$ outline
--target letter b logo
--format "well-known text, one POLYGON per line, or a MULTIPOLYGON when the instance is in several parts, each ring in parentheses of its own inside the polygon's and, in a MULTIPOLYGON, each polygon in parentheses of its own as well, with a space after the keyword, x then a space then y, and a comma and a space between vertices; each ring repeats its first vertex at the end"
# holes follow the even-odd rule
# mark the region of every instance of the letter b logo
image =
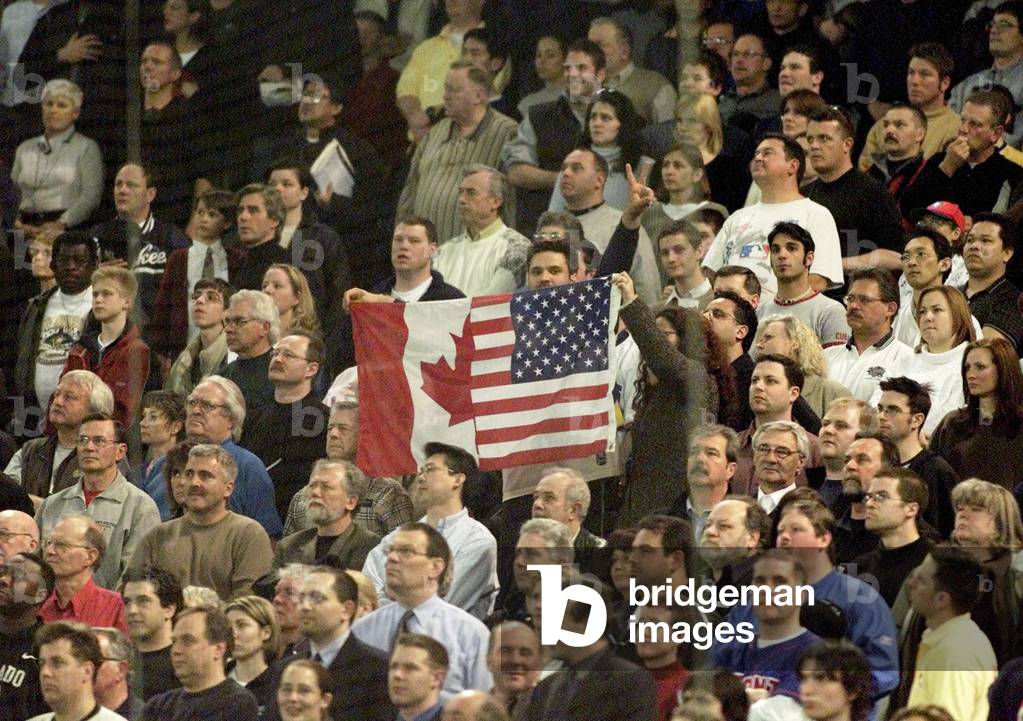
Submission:
POLYGON ((607 610, 601 595, 592 588, 577 583, 561 589, 562 568, 558 565, 528 565, 527 570, 539 572, 541 577, 541 601, 543 609, 541 631, 541 644, 552 645, 562 642, 569 646, 580 648, 593 644, 601 638, 606 630, 607 618, 607 610), (563 630, 562 625, 568 600, 589 605, 591 609, 585 630, 581 633, 563 630))

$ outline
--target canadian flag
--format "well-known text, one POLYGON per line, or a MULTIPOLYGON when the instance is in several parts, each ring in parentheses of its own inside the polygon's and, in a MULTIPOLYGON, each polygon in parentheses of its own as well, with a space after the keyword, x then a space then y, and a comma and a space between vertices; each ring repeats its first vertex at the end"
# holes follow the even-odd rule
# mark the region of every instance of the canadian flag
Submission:
POLYGON ((619 294, 606 278, 562 286, 495 296, 405 304, 354 304, 353 312, 360 404, 358 466, 371 475, 397 475, 416 472, 426 442, 440 442, 464 448, 478 458, 483 470, 584 457, 613 449, 615 434, 612 391, 613 379, 611 356, 614 350, 611 319, 617 315, 619 294))

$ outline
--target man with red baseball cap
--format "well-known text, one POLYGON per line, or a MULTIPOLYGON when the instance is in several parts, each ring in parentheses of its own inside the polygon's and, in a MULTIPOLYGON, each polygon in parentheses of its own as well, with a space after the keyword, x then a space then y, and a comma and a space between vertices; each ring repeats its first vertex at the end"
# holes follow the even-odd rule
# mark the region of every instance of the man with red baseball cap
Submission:
MULTIPOLYGON (((910 215, 918 227, 938 232, 948 240, 954 250, 949 274, 943 283, 961 288, 969 279, 962 254, 964 235, 966 231, 966 218, 958 205, 949 201, 942 200, 932 203, 924 208, 916 208, 910 215)), ((900 295, 902 304, 911 307, 914 290, 908 283, 905 271, 899 278, 900 295)), ((907 237, 912 237, 911 232, 907 237)))

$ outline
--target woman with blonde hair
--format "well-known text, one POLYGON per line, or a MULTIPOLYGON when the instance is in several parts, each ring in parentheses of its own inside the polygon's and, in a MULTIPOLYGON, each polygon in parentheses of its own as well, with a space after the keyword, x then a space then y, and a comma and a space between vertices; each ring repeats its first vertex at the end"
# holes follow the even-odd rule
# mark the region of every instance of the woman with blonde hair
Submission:
POLYGON ((828 406, 833 400, 853 395, 847 388, 828 378, 827 363, 820 343, 815 333, 801 320, 790 314, 777 314, 766 317, 758 326, 753 346, 757 355, 776 353, 790 358, 798 364, 803 371, 805 378, 801 395, 819 419, 823 417, 828 406))
POLYGON ((359 618, 370 613, 379 607, 379 601, 376 589, 373 583, 366 575, 359 571, 346 569, 346 573, 355 581, 358 588, 358 605, 352 620, 353 622, 359 618))
POLYGON ((280 338, 295 330, 301 330, 314 334, 320 334, 320 328, 315 306, 315 302, 304 274, 292 265, 276 263, 270 266, 264 274, 261 291, 273 299, 280 316, 280 338))
POLYGON ((268 600, 252 595, 235 599, 225 606, 224 611, 231 625, 234 635, 232 662, 228 669, 228 676, 249 690, 254 695, 261 710, 272 702, 271 664, 277 660, 280 648, 280 629, 273 606, 268 600))
MULTIPOLYGON (((921 339, 912 355, 901 359, 891 371, 889 377, 905 376, 928 387, 931 408, 922 427, 923 434, 929 437, 948 413, 965 406, 965 398, 961 375, 961 368, 967 345, 976 339, 975 329, 966 299, 962 292, 953 286, 942 285, 922 290, 914 308, 915 322, 920 329, 921 339)), ((870 401, 875 404, 880 400, 881 392, 879 387, 870 401)))
POLYGON ((741 160, 725 151, 722 123, 716 99, 710 94, 686 95, 681 96, 676 106, 674 135, 676 142, 690 142, 700 149, 709 188, 710 199, 727 207, 730 212, 742 207, 750 181, 749 170, 741 160))

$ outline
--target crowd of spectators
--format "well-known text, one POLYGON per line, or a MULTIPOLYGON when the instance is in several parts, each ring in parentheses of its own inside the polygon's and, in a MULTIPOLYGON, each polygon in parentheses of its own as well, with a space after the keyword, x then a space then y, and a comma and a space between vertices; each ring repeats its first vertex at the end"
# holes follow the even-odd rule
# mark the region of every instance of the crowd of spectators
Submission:
POLYGON ((1011 721, 1023 716, 1023 517, 1023 236, 1023 0, 170 0, 132 5, 91 0, 7 0, 0 16, 0 226, 0 384, 0 721, 704 721, 1011 721), (621 302, 608 332, 615 446, 593 456, 481 471, 477 457, 427 429, 406 476, 375 476, 358 450, 378 443, 382 429, 360 419, 359 362, 375 360, 354 334, 353 305, 426 303, 564 285, 607 276, 621 302), (721 603, 712 608, 637 601, 635 591, 692 584, 706 590, 812 588, 813 604, 721 603), (578 596, 547 598, 535 564, 557 566, 562 584, 584 585, 608 610, 605 631, 583 646, 595 609, 578 596), (562 615, 557 643, 541 643, 544 612, 562 615), (751 642, 728 631, 752 627, 751 642))

